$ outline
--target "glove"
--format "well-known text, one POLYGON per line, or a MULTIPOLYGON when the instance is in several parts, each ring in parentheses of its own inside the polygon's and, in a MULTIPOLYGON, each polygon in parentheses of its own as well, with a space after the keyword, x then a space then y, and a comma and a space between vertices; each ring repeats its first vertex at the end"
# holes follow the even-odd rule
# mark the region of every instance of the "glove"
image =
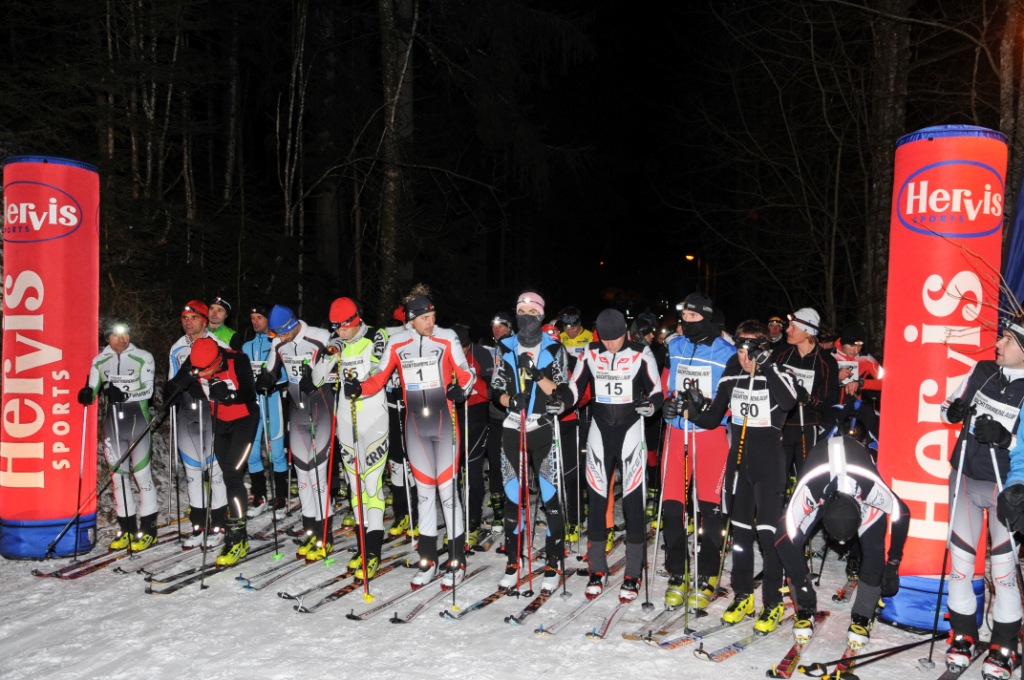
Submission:
POLYGON ((541 370, 535 365, 533 358, 526 352, 520 354, 518 362, 521 369, 535 382, 541 380, 544 376, 541 370))
POLYGON ((512 411, 523 411, 527 409, 529 405, 529 395, 526 393, 519 393, 511 397, 510 397, 508 409, 512 411))
POLYGON ((768 343, 762 343, 752 358, 758 366, 764 367, 772 358, 772 352, 768 343))
POLYGON ((345 379, 343 383, 343 392, 348 399, 352 399, 359 398, 362 393, 361 383, 355 379, 345 379))
POLYGON ((227 383, 221 380, 217 380, 209 383, 209 401, 224 403, 229 401, 233 395, 227 383))
POLYGON ((1011 434, 997 421, 987 415, 983 415, 975 422, 974 429, 974 437, 979 443, 986 444, 991 444, 1001 448, 1009 448, 1011 441, 1011 434))
POLYGON ((269 397, 275 389, 276 383, 274 376, 268 372, 264 367, 257 376, 255 382, 257 394, 269 397))
POLYGON ((550 415, 557 416, 561 415, 566 410, 565 402, 553 397, 548 398, 545 408, 546 413, 550 415))
POLYGON ((1021 532, 1024 528, 1024 484, 1016 483, 1004 488, 997 498, 997 515, 999 520, 1005 524, 1012 531, 1021 532))
POLYGON ((947 407, 946 416, 947 420, 951 423, 957 423, 962 422, 966 415, 968 410, 967 406, 962 399, 957 398, 947 407))
POLYGON ((118 404, 123 403, 126 399, 126 395, 120 388, 108 382, 104 390, 104 394, 109 403, 114 404, 118 404))
POLYGON ((808 404, 810 400, 809 395, 806 389, 800 384, 796 384, 795 389, 797 401, 800 404, 808 404))
POLYGON ((94 390, 90 387, 83 387, 78 393, 77 398, 78 402, 84 406, 91 405, 94 401, 94 390))
POLYGON ((340 338, 334 336, 329 342, 326 348, 326 352, 331 355, 337 354, 343 350, 344 346, 344 341, 340 338))
POLYGON ((447 399, 455 403, 463 403, 468 398, 464 390, 457 383, 453 383, 446 389, 446 395, 447 399))
POLYGON ((317 388, 313 382, 312 375, 312 367, 308 364, 303 364, 300 369, 300 375, 299 386, 300 392, 305 395, 310 395, 317 391, 317 388))
POLYGON ((675 397, 671 397, 665 401, 662 408, 662 414, 665 421, 673 421, 681 412, 681 404, 677 401, 675 397))
POLYGON ((634 405, 634 409, 636 413, 645 418, 653 416, 655 409, 652 403, 648 399, 640 402, 636 402, 634 405))
POLYGON ((164 404, 170 406, 179 399, 181 395, 188 391, 191 385, 195 384, 193 377, 188 371, 183 370, 179 370, 177 374, 165 384, 162 393, 164 404))
POLYGON ((697 416, 707 408, 707 403, 702 394, 697 388, 691 388, 682 392, 683 400, 683 410, 687 412, 687 418, 692 421, 697 416))
POLYGON ((188 393, 196 400, 203 400, 208 399, 204 391, 200 382, 197 380, 192 382, 188 389, 188 393))
POLYGON ((881 581, 881 597, 893 597, 898 593, 900 585, 900 579, 898 571, 900 560, 892 559, 887 562, 884 568, 881 581))

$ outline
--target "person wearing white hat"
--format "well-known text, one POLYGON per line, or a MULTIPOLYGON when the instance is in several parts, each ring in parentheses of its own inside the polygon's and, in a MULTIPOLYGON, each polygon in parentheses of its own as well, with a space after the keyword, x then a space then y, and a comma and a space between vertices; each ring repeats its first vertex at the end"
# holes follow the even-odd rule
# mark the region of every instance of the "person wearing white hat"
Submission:
POLYGON ((839 372, 835 357, 818 343, 820 316, 816 310, 805 307, 787 315, 789 322, 786 332, 788 346, 776 351, 774 359, 781 369, 791 373, 796 384, 798 403, 789 413, 783 432, 783 445, 787 460, 786 468, 793 479, 798 476, 807 453, 816 444, 821 428, 834 424, 833 406, 840 403, 839 372))

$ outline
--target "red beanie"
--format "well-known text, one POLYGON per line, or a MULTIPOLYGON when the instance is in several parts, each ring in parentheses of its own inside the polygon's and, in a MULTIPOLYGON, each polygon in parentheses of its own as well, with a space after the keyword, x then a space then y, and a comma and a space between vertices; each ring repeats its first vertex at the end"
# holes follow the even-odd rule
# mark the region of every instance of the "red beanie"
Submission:
POLYGON ((199 371, 203 371, 209 369, 219 360, 221 353, 220 348, 212 338, 206 337, 198 339, 194 342, 191 349, 190 358, 193 368, 199 371))

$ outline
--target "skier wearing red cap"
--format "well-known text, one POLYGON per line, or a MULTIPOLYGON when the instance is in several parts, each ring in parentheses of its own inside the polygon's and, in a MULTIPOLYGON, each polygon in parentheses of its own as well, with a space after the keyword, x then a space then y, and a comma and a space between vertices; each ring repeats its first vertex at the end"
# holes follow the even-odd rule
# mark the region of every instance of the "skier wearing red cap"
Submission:
MULTIPOLYGON (((349 560, 348 566, 358 579, 373 578, 379 569, 384 530, 385 496, 383 480, 389 449, 389 420, 386 400, 383 391, 367 399, 352 400, 339 390, 336 396, 336 433, 359 529, 363 533, 365 549, 365 566, 362 553, 349 560)), ((388 337, 383 329, 368 326, 363 320, 357 305, 351 298, 341 297, 331 304, 329 315, 335 337, 331 338, 326 353, 321 355, 313 368, 312 378, 315 385, 322 387, 333 375, 362 380, 377 372, 388 337)))
MULTIPOLYGON (((177 448, 183 463, 190 508, 189 515, 193 527, 191 536, 184 542, 183 547, 189 549, 201 546, 218 547, 223 541, 223 531, 226 521, 226 493, 222 474, 219 466, 212 456, 213 429, 205 396, 197 384, 194 389, 183 392, 172 412, 172 427, 177 448), (206 517, 206 495, 203 488, 203 469, 208 469, 211 488, 211 504, 210 535, 205 537, 206 517)), ((192 299, 181 309, 181 321, 184 334, 170 349, 168 383, 165 387, 165 401, 171 392, 169 387, 188 359, 193 343, 199 339, 210 336, 207 329, 209 310, 204 302, 192 299)), ((194 382, 186 375, 182 375, 180 383, 194 382)), ((222 347, 228 347, 218 340, 222 347)))
POLYGON ((248 547, 246 529, 248 493, 244 484, 244 477, 249 450, 254 439, 259 419, 254 380, 249 360, 245 353, 223 349, 214 337, 198 338, 192 345, 188 361, 179 375, 185 374, 185 369, 197 380, 208 400, 213 426, 213 451, 223 476, 228 502, 227 508, 225 544, 216 561, 218 566, 231 566, 247 555, 248 547))

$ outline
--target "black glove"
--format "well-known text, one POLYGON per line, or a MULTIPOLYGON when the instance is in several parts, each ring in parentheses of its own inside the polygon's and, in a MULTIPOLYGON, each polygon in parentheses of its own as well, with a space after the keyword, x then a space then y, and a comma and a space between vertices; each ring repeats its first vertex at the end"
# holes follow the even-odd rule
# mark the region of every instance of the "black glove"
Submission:
POLYGON ((208 389, 209 391, 209 401, 224 403, 230 401, 233 395, 233 391, 229 387, 226 381, 216 380, 209 383, 208 389))
POLYGON ((986 444, 991 444, 1001 448, 1009 448, 1011 441, 1011 434, 997 421, 987 415, 983 415, 974 423, 974 434, 975 438, 979 443, 986 444))
POLYGON ((769 344, 766 342, 760 345, 752 358, 758 366, 764 367, 772 358, 772 352, 769 344))
POLYGON ((519 355, 519 365, 534 382, 541 380, 544 376, 541 370, 536 365, 533 359, 529 354, 524 352, 519 355))
POLYGON ((204 391, 200 382, 197 380, 192 382, 188 389, 189 394, 196 400, 203 400, 208 399, 204 391))
POLYGON ((681 393, 683 398, 683 410, 687 411, 687 419, 691 421, 706 409, 708 405, 701 392, 695 388, 691 388, 681 393))
POLYGON ((882 576, 880 593, 882 597, 893 597, 898 593, 900 586, 900 579, 898 571, 900 560, 892 559, 886 563, 882 576))
POLYGON ((317 389, 312 378, 312 369, 309 364, 303 364, 300 368, 300 373, 299 388, 301 393, 305 395, 310 395, 317 391, 317 389))
POLYGON ((552 395, 552 396, 548 398, 545 408, 546 413, 550 415, 557 416, 561 415, 565 411, 566 407, 565 403, 552 395))
POLYGON ((968 411, 968 407, 961 398, 957 398, 947 407, 946 416, 947 420, 951 423, 960 423, 966 416, 968 411))
POLYGON ((461 403, 467 400, 467 396, 464 390, 457 383, 453 383, 446 389, 446 398, 455 403, 461 403))
POLYGON ((270 396, 273 392, 276 386, 276 381, 274 376, 270 373, 264 367, 256 377, 255 384, 257 393, 264 396, 270 396))
POLYGON ((188 391, 191 386, 195 383, 193 377, 189 371, 182 369, 171 379, 165 383, 162 395, 165 406, 170 406, 179 399, 181 395, 188 391))
POLYGON ((637 414, 645 418, 653 416, 655 409, 652 403, 646 399, 634 403, 634 409, 637 414))
POLYGON ((84 406, 91 405, 94 401, 94 392, 92 388, 87 386, 82 388, 78 393, 77 398, 78 402, 84 406))
POLYGON ((797 403, 805 405, 809 403, 810 399, 809 395, 806 389, 800 384, 796 384, 795 388, 797 403))
POLYGON ((1017 483, 1008 486, 1000 493, 997 499, 997 513, 998 519, 1008 526, 1010 530, 1018 532, 1024 530, 1024 484, 1017 483))
POLYGON ((118 387, 108 382, 104 389, 104 394, 108 402, 112 404, 119 404, 124 402, 127 398, 125 393, 118 387))
POLYGON ((353 379, 346 379, 343 383, 343 392, 348 399, 352 399, 359 398, 362 393, 361 383, 357 380, 353 379))
POLYGON ((681 412, 681 404, 677 401, 675 397, 671 397, 665 401, 662 407, 662 415, 665 421, 671 421, 677 417, 681 412))
POLYGON ((529 405, 530 395, 524 392, 525 393, 519 393, 509 398, 509 410, 514 411, 523 411, 527 409, 529 405))

